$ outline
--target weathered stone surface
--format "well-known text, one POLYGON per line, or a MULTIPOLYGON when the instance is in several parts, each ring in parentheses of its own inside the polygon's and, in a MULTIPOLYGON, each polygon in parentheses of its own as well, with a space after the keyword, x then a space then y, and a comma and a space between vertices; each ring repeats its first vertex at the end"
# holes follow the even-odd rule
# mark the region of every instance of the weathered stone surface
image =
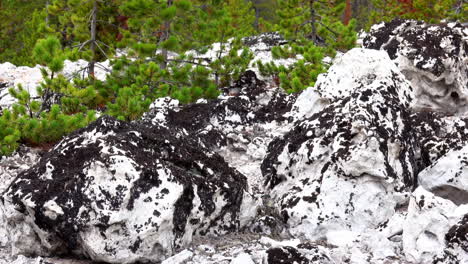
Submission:
POLYGON ((436 111, 454 114, 466 113, 468 109, 468 27, 459 23, 451 23, 434 25, 416 21, 400 20, 393 21, 373 26, 370 32, 364 40, 364 47, 374 49, 381 49, 387 51, 389 55, 395 62, 415 89, 416 99, 413 103, 413 108, 419 110, 428 108, 436 111))
POLYGON ((254 72, 248 70, 232 86, 225 89, 223 94, 216 100, 209 101, 203 100, 194 104, 180 106, 177 101, 167 98, 162 98, 153 103, 150 110, 143 118, 143 122, 153 125, 160 125, 170 128, 177 137, 191 137, 201 145, 218 153, 225 158, 230 165, 236 168, 248 178, 249 188, 259 191, 262 187, 262 179, 260 165, 266 153, 268 144, 274 137, 285 133, 290 127, 288 114, 296 98, 294 95, 287 95, 277 89, 270 89, 264 81, 259 80, 254 72), (237 89, 238 93, 233 96, 229 95, 231 89, 237 89))
POLYGON ((376 228, 391 218, 399 204, 403 203, 413 187, 415 178, 415 159, 408 108, 412 98, 411 89, 396 67, 384 52, 359 49, 354 49, 347 53, 330 68, 332 79, 328 82, 345 83, 338 86, 328 86, 338 90, 326 92, 337 96, 334 102, 309 117, 296 122, 294 128, 283 137, 278 138, 270 144, 269 152, 261 168, 274 201, 278 204, 283 219, 288 225, 289 231, 295 236, 313 240, 322 239, 348 245, 362 233, 376 228), (356 62, 352 67, 366 71, 356 75, 356 79, 350 77, 349 72, 339 70, 351 61, 356 62), (370 69, 377 68, 382 64, 378 78, 361 78, 372 75, 366 72, 370 69), (342 237, 341 242, 334 238, 338 234, 342 237))
POLYGON ((255 203, 245 191, 247 184, 245 177, 227 165, 219 155, 202 148, 191 140, 174 137, 168 129, 120 122, 108 117, 103 117, 85 129, 77 131, 65 139, 42 157, 41 161, 31 169, 19 175, 4 195, 4 203, 12 244, 17 253, 46 255, 51 254, 72 253, 111 263, 129 263, 137 261, 151 261, 164 259, 177 249, 190 243, 193 237, 214 234, 219 235, 237 230, 251 219, 243 213, 252 211, 244 208, 255 207, 255 203))
POLYGON ((413 193, 408 208, 408 213, 403 228, 403 250, 408 261, 416 263, 464 263, 459 261, 466 258, 466 252, 453 253, 445 248, 452 248, 461 241, 457 237, 461 238, 464 236, 463 232, 463 217, 468 211, 468 204, 458 206, 449 200, 434 195, 421 187, 418 187, 413 193))

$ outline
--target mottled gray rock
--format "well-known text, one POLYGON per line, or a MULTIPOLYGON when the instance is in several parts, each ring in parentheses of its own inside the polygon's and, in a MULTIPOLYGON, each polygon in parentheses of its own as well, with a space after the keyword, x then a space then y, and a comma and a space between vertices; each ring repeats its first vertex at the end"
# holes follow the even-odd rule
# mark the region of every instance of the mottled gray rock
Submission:
MULTIPOLYGON (((341 83, 335 86, 331 85, 327 86, 329 97, 335 96, 334 101, 309 117, 302 119, 298 118, 292 130, 270 144, 268 154, 261 167, 273 200, 278 208, 289 233, 296 237, 314 241, 321 240, 336 246, 349 246, 359 241, 365 243, 367 235, 375 237, 382 236, 381 240, 391 243, 381 232, 395 214, 398 207, 406 203, 415 182, 416 164, 414 142, 408 108, 413 97, 411 87, 384 51, 353 49, 344 55, 329 69, 328 81, 322 79, 321 83, 341 83), (356 69, 351 73, 345 70, 351 64, 356 69), (376 70, 380 75, 372 75, 376 70)), ((374 261, 382 261, 393 254, 376 249, 374 261)))
POLYGON ((170 255, 177 249, 188 245, 194 237, 212 234, 220 235, 237 230, 248 223, 255 215, 246 215, 255 212, 255 202, 246 191, 247 181, 245 177, 227 165, 220 156, 201 147, 194 141, 176 137, 163 128, 121 122, 104 116, 86 128, 75 132, 56 145, 52 150, 44 155, 39 163, 27 171, 20 174, 4 195, 2 205, 7 221, 11 243, 15 253, 44 255, 70 253, 88 257, 94 260, 115 263, 126 263, 162 260, 170 255))
POLYGON ((390 22, 372 26, 370 32, 364 40, 364 47, 368 48, 385 50, 398 66, 415 89, 416 99, 411 106, 416 110, 430 109, 451 114, 460 114, 468 112, 468 26, 458 23, 427 24, 423 22, 397 19, 390 22))

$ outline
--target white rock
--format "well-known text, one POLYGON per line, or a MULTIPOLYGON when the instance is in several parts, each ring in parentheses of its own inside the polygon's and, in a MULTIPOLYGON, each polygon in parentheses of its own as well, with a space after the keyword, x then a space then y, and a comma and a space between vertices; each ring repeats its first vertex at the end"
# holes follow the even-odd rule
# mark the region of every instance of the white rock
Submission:
POLYGON ((445 248, 445 236, 448 232, 450 228, 458 222, 464 214, 468 213, 468 204, 459 206, 448 200, 438 197, 419 186, 412 194, 408 209, 408 214, 403 227, 403 247, 405 255, 409 261, 417 263, 430 263, 436 255, 441 254, 445 248))
POLYGON ((188 250, 184 250, 179 253, 161 262, 163 263, 160 264, 184 264, 188 262, 192 257, 194 255, 192 251, 188 250))
POLYGON ((241 253, 232 260, 230 264, 255 264, 255 263, 252 259, 250 255, 246 253, 241 253))
POLYGON ((458 150, 453 150, 449 152, 429 167, 420 172, 418 176, 418 181, 421 187, 432 192, 436 195, 450 200, 458 205, 468 203, 468 168, 467 164, 468 158, 468 146, 465 146, 458 150))

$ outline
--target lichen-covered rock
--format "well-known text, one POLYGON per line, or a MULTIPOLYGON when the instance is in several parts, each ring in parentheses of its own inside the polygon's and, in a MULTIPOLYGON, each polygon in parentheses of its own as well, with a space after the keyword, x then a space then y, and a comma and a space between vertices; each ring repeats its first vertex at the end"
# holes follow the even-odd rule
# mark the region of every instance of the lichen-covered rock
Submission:
POLYGON ((252 48, 252 47, 258 50, 261 48, 264 50, 271 50, 272 47, 287 44, 288 41, 283 38, 279 33, 275 32, 267 32, 269 33, 264 33, 260 34, 260 35, 247 37, 242 40, 244 44, 245 45, 252 48))
MULTIPOLYGON (((321 110, 332 102, 352 96, 355 91, 359 90, 363 87, 379 81, 386 82, 389 76, 395 74, 399 73, 399 71, 382 52, 365 49, 354 49, 349 51, 346 55, 335 58, 334 64, 326 73, 319 75, 315 86, 302 92, 298 97, 293 106, 291 115, 297 119, 302 119, 310 117, 321 110)), ((402 102, 409 102, 413 95, 412 89, 402 89, 398 95, 402 102)))
POLYGON ((465 145, 462 149, 454 148, 418 174, 418 182, 420 186, 438 196, 449 200, 457 205, 468 204, 468 146, 465 145))
POLYGON ((443 253, 438 256, 434 259, 434 264, 443 264, 468 263, 468 214, 465 214, 461 220, 450 228, 448 232, 445 236, 446 243, 446 247, 443 253))
POLYGON ((468 204, 458 206, 449 200, 437 196, 421 187, 418 187, 412 194, 408 208, 408 213, 403 228, 403 250, 408 261, 415 263, 465 263, 460 261, 467 258, 466 252, 457 253, 453 251, 456 245, 462 246, 463 237, 467 232, 463 233, 463 221, 462 219, 468 210, 468 204))
POLYGON ((197 103, 180 106, 177 101, 167 98, 160 98, 153 103, 149 111, 143 118, 143 122, 153 125, 162 125, 171 129, 172 133, 180 137, 190 137, 202 146, 221 154, 231 166, 238 168, 240 172, 247 176, 250 188, 259 189, 262 181, 260 167, 261 162, 266 154, 266 150, 269 143, 274 137, 283 134, 289 129, 288 114, 295 99, 295 95, 287 95, 278 89, 270 89, 264 81, 259 80, 253 71, 247 71, 230 87, 225 88, 223 93, 217 100, 201 100, 197 103))
POLYGON ((308 243, 303 244, 299 244, 296 249, 296 247, 287 246, 270 248, 266 251, 265 264, 314 264, 312 263, 322 264, 335 263, 324 251, 320 246, 315 245, 308 243))
POLYGON ((416 21, 398 20, 373 26, 370 32, 364 40, 364 47, 374 49, 381 49, 387 51, 389 55, 395 62, 415 89, 416 99, 413 104, 415 110, 430 109, 448 113, 467 113, 468 107, 468 26, 458 23, 453 23, 432 25, 416 21))
POLYGON ((2 206, 6 212, 11 242, 17 253, 45 255, 49 254, 72 253, 88 257, 94 260, 115 263, 126 263, 162 260, 179 248, 188 245, 194 237, 212 234, 218 235, 237 230, 253 219, 256 203, 246 191, 247 181, 245 177, 226 164, 220 156, 202 147, 190 139, 174 136, 171 131, 161 127, 124 123, 108 117, 103 117, 86 128, 73 133, 44 155, 39 163, 29 170, 20 174, 4 195, 2 206))
MULTIPOLYGON (((21 146, 11 157, 0 157, 0 194, 3 194, 8 187, 11 183, 17 177, 19 173, 28 169, 36 163, 39 159, 41 154, 42 154, 40 150, 28 148, 21 146)), ((0 207, 0 247, 8 247, 9 243, 8 235, 9 231, 9 227, 8 227, 5 213, 2 207, 0 207)), ((1 253, 0 258, 1 260, 1 253)))
POLYGON ((459 150, 464 147, 468 139, 468 119, 465 117, 458 117, 430 111, 425 111, 421 112, 417 112, 412 115, 413 130, 416 137, 419 154, 420 166, 422 170, 432 164, 450 151, 453 150, 459 150))
POLYGON ((403 204, 414 185, 415 175, 415 163, 413 138, 408 109, 412 99, 411 89, 404 78, 385 52, 372 50, 354 49, 347 53, 330 68, 332 78, 329 82, 350 82, 349 86, 345 83, 336 87, 337 91, 328 91, 329 94, 335 94, 337 98, 330 104, 310 117, 297 121, 293 129, 284 136, 277 139, 270 144, 269 152, 262 165, 262 170, 272 196, 289 228, 289 232, 295 236, 313 240, 333 241, 342 245, 351 244, 362 232, 370 232, 388 221, 395 213, 396 208, 403 204), (353 79, 346 71, 340 71, 351 61, 357 62, 352 67, 366 71, 380 67, 378 79, 372 72, 356 74, 357 79, 353 79), (347 89, 355 86, 354 90, 347 89), (340 241, 334 237, 341 237, 340 241))

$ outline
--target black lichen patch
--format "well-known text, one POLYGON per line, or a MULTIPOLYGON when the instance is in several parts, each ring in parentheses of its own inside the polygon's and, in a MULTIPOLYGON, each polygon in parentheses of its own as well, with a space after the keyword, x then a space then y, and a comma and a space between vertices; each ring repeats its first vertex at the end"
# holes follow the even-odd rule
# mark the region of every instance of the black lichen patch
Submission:
MULTIPOLYGON (((213 150, 215 150, 230 143, 227 135, 231 130, 225 128, 246 127, 275 121, 280 122, 287 121, 284 115, 290 111, 297 97, 293 95, 288 95, 278 90, 269 90, 265 82, 257 78, 256 74, 252 71, 245 71, 240 77, 232 86, 223 89, 224 97, 223 99, 210 100, 205 103, 198 103, 185 105, 176 109, 168 109, 165 119, 173 134, 178 134, 185 137, 190 137, 203 147, 213 150), (229 96, 232 90, 236 90, 236 94, 229 96)), ((157 109, 150 111, 145 117, 143 122, 151 122, 152 118, 158 113, 157 109)))
MULTIPOLYGON (((246 178, 226 163, 222 157, 200 146, 197 141, 189 137, 179 138, 166 128, 149 125, 143 122, 126 123, 104 116, 88 126, 73 133, 63 140, 53 149, 44 155, 34 167, 20 174, 7 191, 6 195, 10 197, 17 207, 27 215, 25 199, 34 203, 34 221, 40 228, 64 241, 68 250, 73 251, 80 248, 79 234, 93 225, 99 228, 101 235, 105 236, 106 231, 111 226, 107 212, 116 212, 122 210, 145 210, 145 208, 136 208, 136 200, 140 199, 145 201, 137 206, 153 205, 172 191, 170 187, 164 189, 163 182, 171 182, 184 186, 185 190, 175 204, 174 215, 175 236, 182 237, 187 219, 191 213, 193 196, 198 195, 204 215, 209 218, 216 209, 215 196, 221 194, 225 203, 214 220, 209 220, 205 229, 214 228, 229 231, 239 228, 237 218, 246 186, 246 178), (47 213, 46 204, 52 201, 64 211, 53 218, 47 213), (156 196, 149 196, 152 188, 163 188, 156 196), (225 223, 226 215, 230 215, 231 223, 225 223), (106 185, 116 183, 114 189, 106 185), (197 186, 197 193, 193 193, 193 186, 197 186), (122 197, 129 197, 127 203, 122 197)), ((130 248, 133 252, 138 249, 141 242, 135 240, 130 248)), ((148 216, 156 218, 160 216, 160 212, 151 209, 148 216)), ((158 229, 150 218, 144 225, 158 229)), ((120 232, 123 240, 129 240, 128 232, 120 232)), ((136 226, 135 231, 141 230, 142 226, 136 226)))
POLYGON ((412 128, 414 132, 416 141, 415 144, 419 150, 420 156, 417 162, 418 172, 431 165, 437 160, 450 151, 455 150, 460 150, 468 140, 468 118, 449 116, 444 114, 431 111, 424 111, 412 114, 411 117, 412 128))
POLYGON ((393 33, 395 29, 405 23, 408 23, 403 20, 399 19, 395 19, 389 22, 384 22, 383 26, 381 27, 377 30, 376 31, 372 31, 371 34, 367 35, 363 41, 363 43, 366 48, 375 49, 379 49, 385 44, 389 41, 390 37, 395 33, 393 33))
MULTIPOLYGON (((331 263, 331 259, 319 249, 318 245, 308 242, 299 244, 296 249, 296 247, 285 246, 281 247, 271 248, 267 250, 267 263, 270 264, 320 264, 331 263)), ((332 245, 326 245, 327 247, 332 245)))
POLYGON ((456 246, 460 246, 464 251, 468 252, 468 214, 467 214, 458 223, 450 228, 448 232, 445 236, 445 240, 448 247, 453 248, 456 246))
POLYGON ((294 247, 284 246, 286 247, 276 248, 271 248, 267 250, 267 263, 270 264, 308 264, 310 263, 308 259, 300 253, 299 253, 297 249, 293 248, 294 247))
POLYGON ((450 25, 442 23, 434 25, 421 22, 396 19, 370 32, 363 41, 364 47, 372 49, 382 49, 388 52, 390 58, 395 59, 399 54, 404 56, 413 61, 417 61, 416 67, 422 70, 430 72, 436 76, 439 76, 447 70, 444 61, 450 58, 453 62, 458 63, 463 58, 459 55, 468 53, 468 45, 463 40, 464 36, 461 32, 467 27, 459 23, 450 25))
POLYGON ((138 249, 139 249, 142 242, 141 238, 139 237, 137 237, 137 238, 133 245, 131 247, 130 245, 130 250, 134 253, 136 253, 138 249))

